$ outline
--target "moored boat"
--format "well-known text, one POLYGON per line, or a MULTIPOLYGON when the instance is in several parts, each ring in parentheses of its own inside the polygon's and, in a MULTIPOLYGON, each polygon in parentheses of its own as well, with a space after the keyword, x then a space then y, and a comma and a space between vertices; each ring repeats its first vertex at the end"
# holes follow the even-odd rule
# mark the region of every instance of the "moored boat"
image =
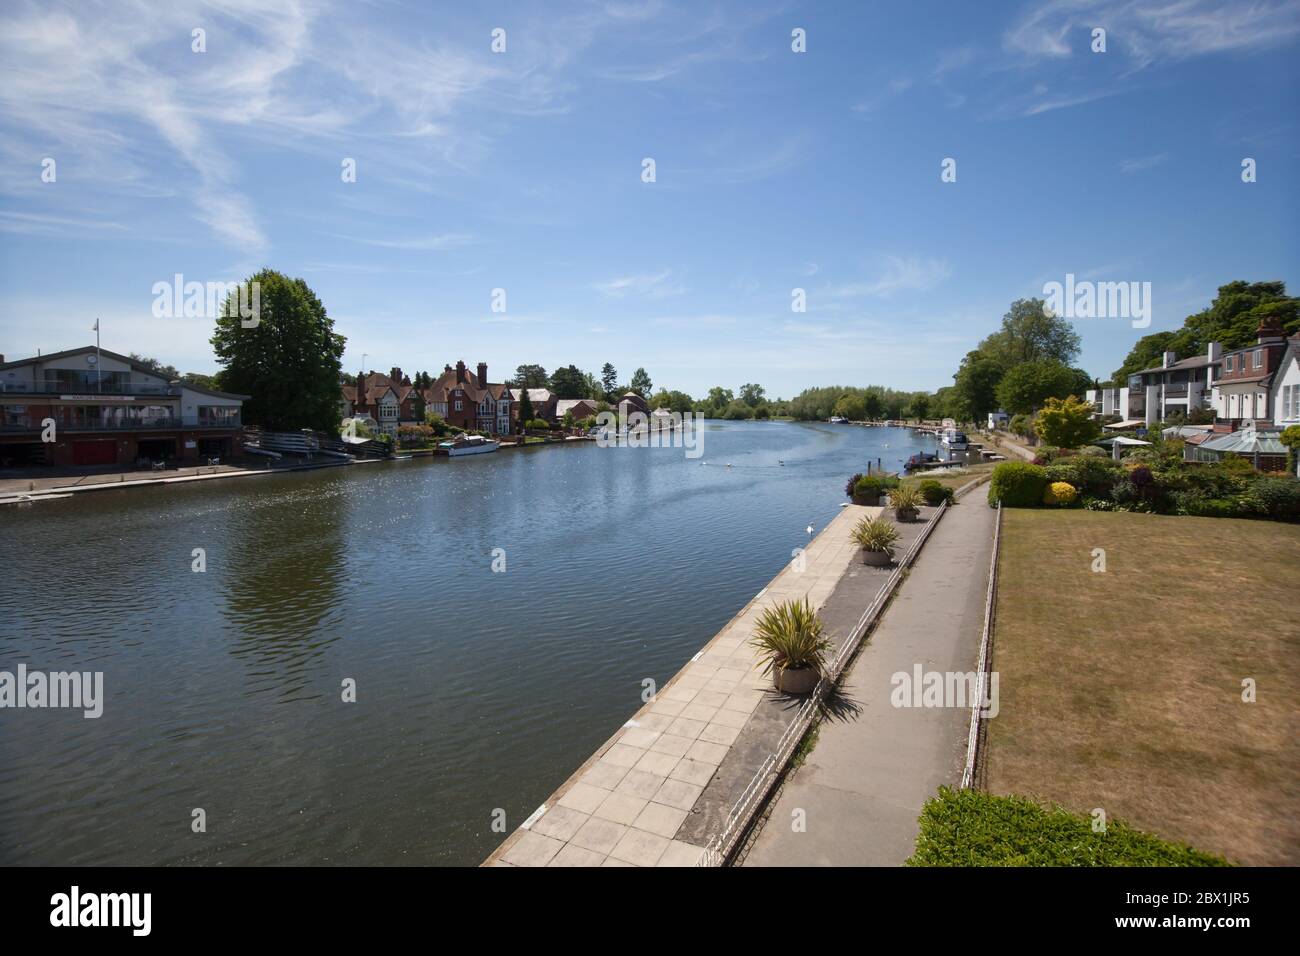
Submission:
POLYGON ((956 451, 963 451, 967 450, 969 446, 967 437, 964 433, 954 429, 948 429, 943 432, 941 439, 942 444, 951 450, 956 451))
POLYGON ((439 448, 444 450, 451 457, 496 452, 501 445, 497 442, 479 435, 469 435, 456 438, 439 444, 439 448))

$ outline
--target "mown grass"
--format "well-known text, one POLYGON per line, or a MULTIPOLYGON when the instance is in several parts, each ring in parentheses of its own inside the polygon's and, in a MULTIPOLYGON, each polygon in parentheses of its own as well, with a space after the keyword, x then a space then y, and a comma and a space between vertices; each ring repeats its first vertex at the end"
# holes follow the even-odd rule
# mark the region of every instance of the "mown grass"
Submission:
POLYGON ((1246 865, 1300 864, 1300 626, 1295 609, 1300 576, 1300 527, 1269 522, 1063 510, 1011 509, 1004 511, 992 668, 1000 674, 1000 713, 988 723, 986 788, 995 794, 1017 794, 1086 814, 1098 807, 1164 839, 1183 841, 1246 865), (1256 702, 1243 701, 1243 681, 1254 681, 1256 702), (1105 571, 1092 570, 1100 555, 1104 551, 1105 571))

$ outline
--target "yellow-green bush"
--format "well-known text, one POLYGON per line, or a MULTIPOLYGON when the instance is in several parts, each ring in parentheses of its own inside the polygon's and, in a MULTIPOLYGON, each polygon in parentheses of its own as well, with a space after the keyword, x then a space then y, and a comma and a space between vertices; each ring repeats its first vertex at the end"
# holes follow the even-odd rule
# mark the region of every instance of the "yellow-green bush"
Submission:
POLYGON ((1077 491, 1073 485, 1062 481, 1049 483, 1043 493, 1043 503, 1047 505, 1066 505, 1072 503, 1077 496, 1077 491))

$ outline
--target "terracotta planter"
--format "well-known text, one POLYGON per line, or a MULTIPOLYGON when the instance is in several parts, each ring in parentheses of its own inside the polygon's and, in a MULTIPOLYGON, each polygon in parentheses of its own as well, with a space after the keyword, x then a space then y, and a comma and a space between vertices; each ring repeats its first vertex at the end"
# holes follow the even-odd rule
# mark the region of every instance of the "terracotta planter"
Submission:
POLYGON ((891 564, 892 557, 889 552, 862 549, 862 563, 869 566, 882 567, 891 564))
POLYGON ((817 668, 811 667, 797 669, 787 669, 773 668, 773 682, 776 689, 784 693, 794 695, 806 695, 812 691, 820 679, 820 674, 817 668))

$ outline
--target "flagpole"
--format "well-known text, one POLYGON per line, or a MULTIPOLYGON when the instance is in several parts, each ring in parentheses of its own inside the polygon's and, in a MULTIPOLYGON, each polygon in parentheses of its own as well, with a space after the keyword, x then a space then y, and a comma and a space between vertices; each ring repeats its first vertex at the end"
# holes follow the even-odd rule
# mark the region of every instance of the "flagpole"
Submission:
POLYGON ((97 316, 94 328, 96 332, 96 360, 97 382, 97 393, 102 394, 102 374, 100 348, 100 320, 97 316))

